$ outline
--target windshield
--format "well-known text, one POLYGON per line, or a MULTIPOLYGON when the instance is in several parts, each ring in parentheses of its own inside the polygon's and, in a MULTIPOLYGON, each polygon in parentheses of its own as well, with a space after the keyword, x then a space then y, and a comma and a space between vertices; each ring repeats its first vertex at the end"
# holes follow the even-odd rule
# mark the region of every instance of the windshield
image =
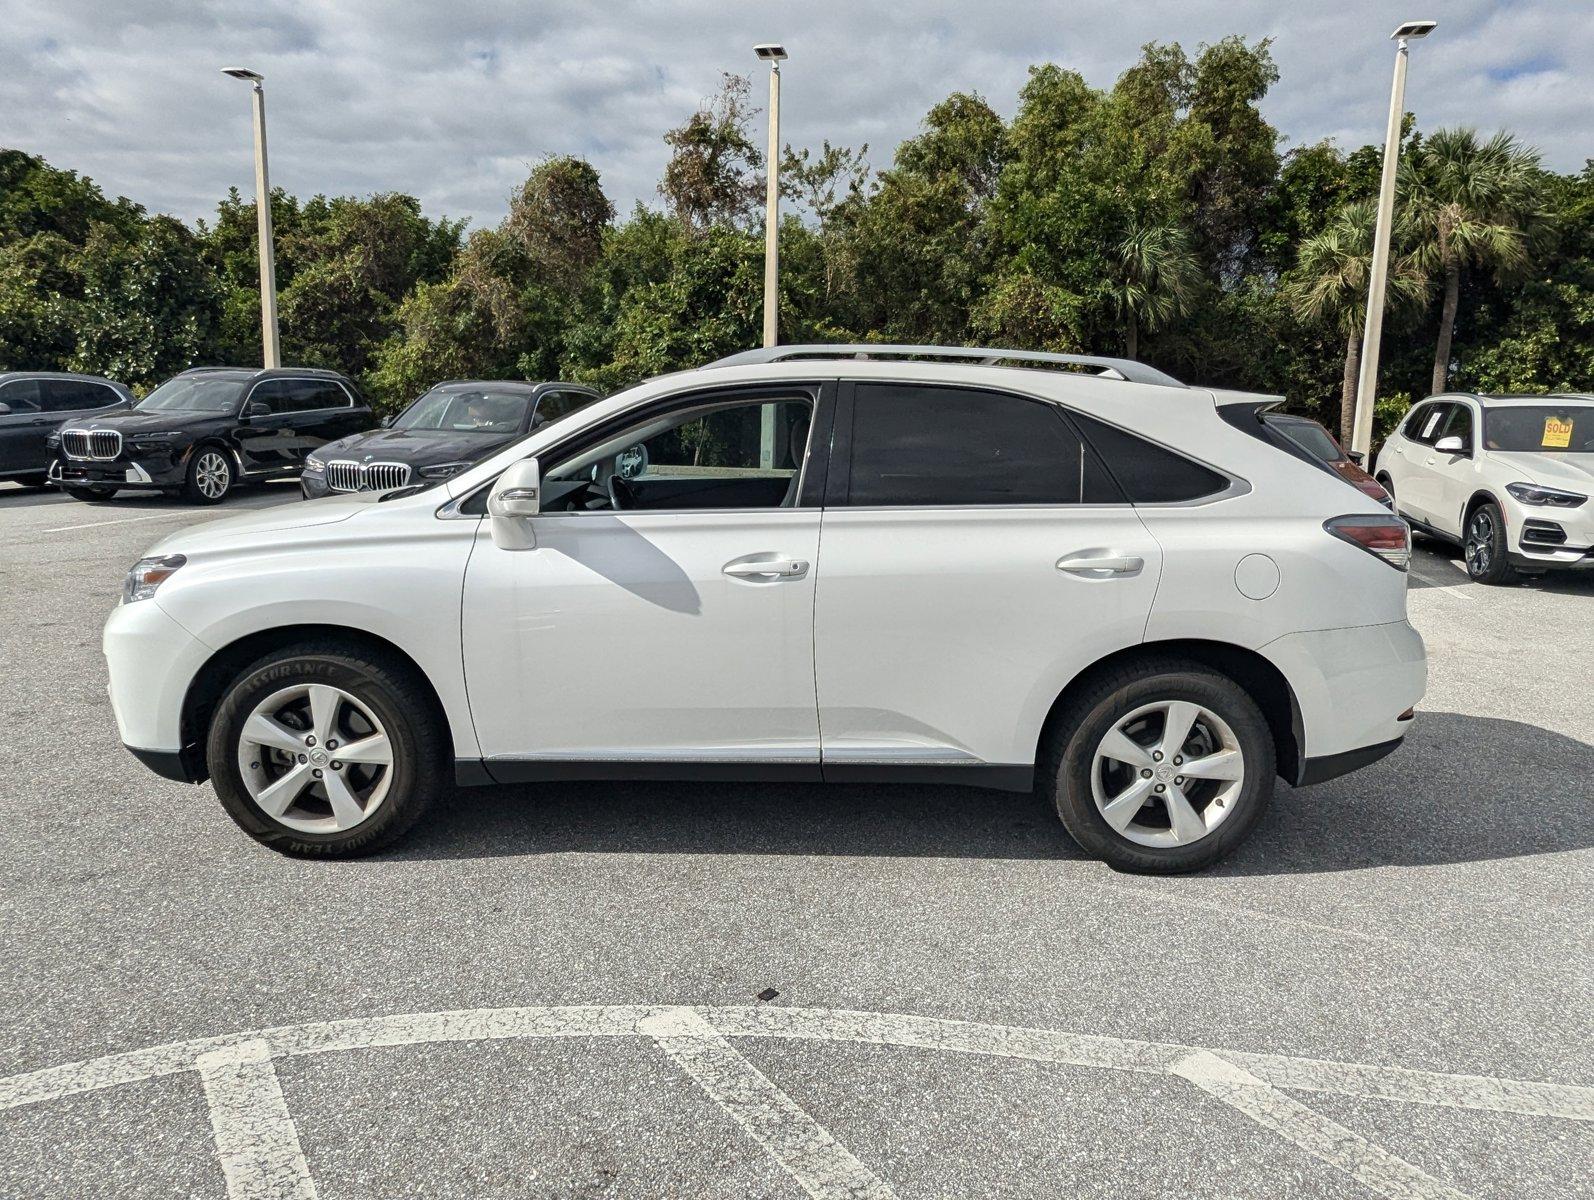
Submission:
POLYGON ((421 397, 396 419, 393 426, 397 429, 512 434, 521 430, 531 397, 525 392, 496 391, 485 389, 435 391, 421 397))
POLYGON ((1325 429, 1313 423, 1290 421, 1269 422, 1276 429, 1309 453, 1328 463, 1339 463, 1344 457, 1339 447, 1325 429))
POLYGON ((136 404, 135 408, 142 411, 186 411, 220 413, 232 411, 236 407, 244 381, 235 379, 201 378, 179 376, 161 385, 136 404))
POLYGON ((1499 451, 1522 451, 1540 453, 1594 453, 1594 405, 1582 404, 1544 405, 1497 407, 1485 409, 1485 449, 1499 451))

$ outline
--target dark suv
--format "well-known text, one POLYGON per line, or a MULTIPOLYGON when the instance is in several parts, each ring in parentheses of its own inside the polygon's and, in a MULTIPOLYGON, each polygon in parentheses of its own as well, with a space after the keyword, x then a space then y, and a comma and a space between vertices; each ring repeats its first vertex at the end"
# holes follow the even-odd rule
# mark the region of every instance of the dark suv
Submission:
POLYGON ((83 374, 41 371, 0 373, 0 479, 9 479, 28 487, 44 485, 53 455, 47 441, 56 427, 66 420, 128 408, 135 399, 126 386, 100 377, 83 374))
POLYGON ((49 477, 79 499, 106 499, 122 489, 157 490, 180 495, 195 503, 219 503, 239 482, 298 476, 309 452, 329 442, 373 426, 373 412, 350 380, 335 371, 303 368, 198 368, 183 372, 161 385, 127 411, 67 422, 49 441, 57 456, 49 477))
POLYGON ((331 493, 386 489, 446 478, 511 442, 598 399, 600 393, 587 386, 558 382, 458 380, 439 383, 412 403, 381 430, 346 438, 319 450, 306 461, 300 488, 307 499, 331 493))

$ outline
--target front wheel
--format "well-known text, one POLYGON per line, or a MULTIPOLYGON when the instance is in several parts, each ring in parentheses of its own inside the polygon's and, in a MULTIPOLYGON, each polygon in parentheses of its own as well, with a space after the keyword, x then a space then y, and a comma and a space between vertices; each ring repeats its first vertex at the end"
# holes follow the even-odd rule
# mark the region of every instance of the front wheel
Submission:
POLYGON ((1269 725, 1251 697, 1233 681, 1197 663, 1169 660, 1124 667, 1100 679, 1067 707, 1049 734, 1038 778, 1054 804, 1065 829, 1083 849, 1120 870, 1171 875, 1201 869, 1226 856, 1247 838, 1271 800, 1276 769, 1275 747, 1269 725))
POLYGON ((231 461, 225 452, 214 446, 202 446, 192 455, 182 491, 183 497, 191 503, 206 504, 220 503, 234 486, 234 474, 231 461))
POLYGON ((1464 556, 1469 577, 1477 582, 1492 585, 1502 585, 1514 582, 1517 576, 1509 561, 1504 515, 1498 505, 1491 501, 1479 506, 1469 518, 1464 539, 1464 556))
POLYGON ((211 723, 206 758, 215 790, 232 819, 253 838, 280 852, 298 856, 351 857, 381 849, 405 834, 447 784, 447 743, 441 715, 425 699, 425 682, 402 660, 333 643, 309 643, 276 652, 245 670, 228 689, 211 723))

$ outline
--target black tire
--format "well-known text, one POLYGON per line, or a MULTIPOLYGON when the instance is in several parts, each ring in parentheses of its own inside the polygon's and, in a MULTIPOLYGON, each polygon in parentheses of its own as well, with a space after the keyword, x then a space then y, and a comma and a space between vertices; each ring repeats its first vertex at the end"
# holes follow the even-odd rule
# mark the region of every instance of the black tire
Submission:
MULTIPOLYGON (((214 788, 228 814, 249 836, 280 853, 303 857, 348 858, 376 852, 400 839, 450 785, 451 751, 444 718, 419 674, 402 659, 329 640, 292 645, 262 658, 243 670, 226 690, 212 720, 207 741, 207 763, 214 788), (392 761, 386 791, 370 816, 347 830, 321 833, 296 829, 267 814, 254 800, 243 777, 238 751, 243 727, 256 706, 276 692, 304 684, 329 684, 352 696, 376 716, 391 745, 392 761)), ((312 789, 308 803, 317 803, 312 789)))
MULTIPOLYGON (((1037 788, 1052 802, 1068 834, 1087 852, 1119 870, 1152 874, 1175 874, 1199 870, 1227 856, 1247 838, 1271 802, 1276 772, 1276 751, 1270 727, 1253 699, 1236 682, 1199 663, 1172 658, 1133 663, 1107 672, 1093 681, 1055 717, 1044 738, 1037 773, 1037 788), (1141 707, 1167 701, 1190 701, 1207 709, 1230 727, 1243 757, 1244 776, 1237 795, 1225 799, 1226 814, 1203 837, 1181 846, 1144 846, 1114 829, 1099 811, 1092 789, 1096 750, 1108 732, 1141 707)), ((1147 819, 1155 820, 1161 802, 1152 796, 1147 819)))
POLYGON ((117 493, 117 489, 105 487, 65 486, 64 490, 66 494, 75 499, 86 502, 107 501, 113 498, 117 493))
POLYGON ((205 505, 219 503, 232 491, 236 481, 236 472, 232 459, 222 447, 212 444, 204 444, 195 448, 191 456, 181 493, 186 502, 205 505))
POLYGON ((1481 504, 1468 515, 1463 544, 1464 556, 1468 575, 1473 581, 1488 585, 1504 585, 1516 582, 1518 575, 1509 562, 1507 532, 1503 513, 1498 505, 1491 500, 1481 504))

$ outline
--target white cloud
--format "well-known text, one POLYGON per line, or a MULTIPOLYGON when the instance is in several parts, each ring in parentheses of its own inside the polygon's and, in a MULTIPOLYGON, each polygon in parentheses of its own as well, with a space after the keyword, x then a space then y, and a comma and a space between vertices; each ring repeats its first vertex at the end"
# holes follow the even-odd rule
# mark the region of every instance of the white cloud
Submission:
MULTIPOLYGON (((1348 147, 1381 137, 1392 63, 1391 6, 1380 1, 1182 0, 951 3, 946 0, 880 6, 824 0, 738 4, 700 0, 587 4, 571 0, 342 0, 321 4, 274 0, 0 1, 0 141, 93 176, 108 190, 187 218, 206 215, 229 184, 251 193, 247 88, 218 74, 221 65, 246 64, 267 75, 273 181, 299 195, 400 190, 418 194, 430 212, 497 221, 509 192, 544 154, 575 153, 591 157, 619 208, 650 201, 666 154, 660 135, 714 89, 722 69, 763 75, 750 45, 777 36, 789 46, 783 110, 786 139, 798 144, 869 142, 879 164, 931 106, 953 90, 977 90, 1008 114, 1030 64, 1055 59, 1104 87, 1153 39, 1194 45, 1233 33, 1272 38, 1283 77, 1265 102, 1266 114, 1296 145, 1333 135, 1348 147)), ((1435 7, 1442 28, 1414 49, 1407 103, 1424 127, 1460 123, 1513 129, 1560 170, 1578 170, 1594 148, 1594 25, 1585 0, 1451 0, 1435 7)))

